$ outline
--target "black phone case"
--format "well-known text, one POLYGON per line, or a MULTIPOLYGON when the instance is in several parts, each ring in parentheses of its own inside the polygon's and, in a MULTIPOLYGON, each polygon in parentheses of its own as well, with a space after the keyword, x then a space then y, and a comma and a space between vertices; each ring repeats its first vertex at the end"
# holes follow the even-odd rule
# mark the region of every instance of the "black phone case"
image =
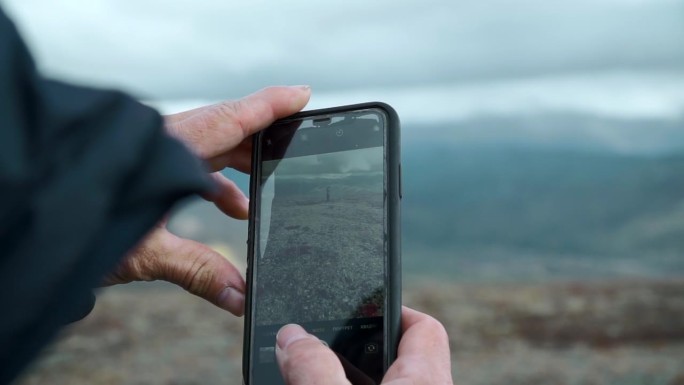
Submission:
MULTIPOLYGON (((385 339, 386 343, 385 350, 387 354, 385 358, 384 368, 385 372, 396 358, 401 332, 401 237, 400 203, 402 196, 401 168, 400 155, 400 122, 396 111, 386 103, 378 102, 363 103, 336 107, 304 111, 285 118, 287 120, 307 117, 374 108, 382 110, 387 116, 387 140, 385 152, 387 156, 388 226, 388 251, 389 255, 386 280, 388 288, 388 293, 386 306, 387 314, 385 318, 387 334, 385 339)), ((243 340, 243 383, 248 385, 251 352, 250 347, 252 300, 252 274, 255 249, 254 243, 256 227, 256 208, 258 204, 260 172, 258 168, 261 157, 259 143, 261 136, 261 132, 253 135, 252 172, 250 178, 250 210, 248 232, 248 256, 246 276, 246 293, 243 340)))

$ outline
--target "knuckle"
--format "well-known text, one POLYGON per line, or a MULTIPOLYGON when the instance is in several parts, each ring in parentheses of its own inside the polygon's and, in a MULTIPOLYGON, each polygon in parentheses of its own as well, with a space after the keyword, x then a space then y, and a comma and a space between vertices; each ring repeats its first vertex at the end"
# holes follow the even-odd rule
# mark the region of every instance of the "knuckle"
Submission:
POLYGON ((216 256, 216 254, 212 251, 203 250, 193 256, 190 268, 186 271, 183 279, 182 280, 182 286, 188 291, 194 294, 199 295, 207 293, 211 287, 213 279, 214 272, 211 267, 216 256))
POLYGON ((427 329, 431 330, 433 334, 441 339, 445 339, 448 338, 446 329, 440 321, 433 317, 428 315, 422 322, 425 324, 427 329))
POLYGON ((227 101, 221 102, 215 105, 215 110, 220 118, 227 119, 235 119, 239 114, 241 106, 240 107, 241 101, 239 100, 234 100, 232 101, 227 101))
POLYGON ((171 133, 183 142, 196 154, 201 157, 205 157, 204 143, 203 139, 205 135, 206 127, 210 124, 208 119, 204 116, 198 116, 189 122, 183 121, 176 123, 171 133))
POLYGON ((256 107, 254 101, 248 102, 242 99, 225 102, 219 104, 219 109, 222 115, 222 118, 235 127, 240 134, 242 138, 249 136, 249 128, 246 122, 252 122, 256 120, 256 107))
POLYGON ((127 282, 136 281, 152 281, 158 279, 162 274, 160 263, 160 251, 162 246, 159 240, 156 236, 156 232, 152 232, 135 248, 128 253, 118 265, 115 272, 121 279, 127 282))
POLYGON ((155 270, 154 266, 157 255, 156 251, 154 249, 143 244, 134 251, 133 253, 126 256, 122 263, 122 267, 123 267, 130 272, 136 275, 140 280, 149 281, 155 279, 154 274, 155 270))
POLYGON ((246 110, 244 102, 240 100, 235 100, 233 101, 228 101, 220 103, 217 106, 215 120, 216 120, 215 125, 217 125, 221 121, 230 122, 235 125, 241 128, 242 127, 241 116, 246 110))

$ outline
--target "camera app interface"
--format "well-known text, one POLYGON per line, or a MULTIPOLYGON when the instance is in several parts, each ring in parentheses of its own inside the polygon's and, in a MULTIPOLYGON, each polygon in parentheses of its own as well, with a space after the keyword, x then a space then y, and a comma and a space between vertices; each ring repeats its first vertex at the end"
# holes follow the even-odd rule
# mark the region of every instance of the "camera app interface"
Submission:
POLYGON ((255 253, 255 312, 253 338, 253 379, 256 384, 273 384, 284 383, 278 371, 274 353, 275 335, 281 326, 296 322, 329 345, 338 355, 352 383, 371 384, 381 381, 383 365, 383 329, 385 256, 384 143, 381 114, 370 114, 346 121, 339 118, 325 120, 317 126, 316 120, 305 120, 284 128, 280 134, 290 131, 283 137, 265 137, 263 148, 260 215, 258 226, 258 249, 255 253))

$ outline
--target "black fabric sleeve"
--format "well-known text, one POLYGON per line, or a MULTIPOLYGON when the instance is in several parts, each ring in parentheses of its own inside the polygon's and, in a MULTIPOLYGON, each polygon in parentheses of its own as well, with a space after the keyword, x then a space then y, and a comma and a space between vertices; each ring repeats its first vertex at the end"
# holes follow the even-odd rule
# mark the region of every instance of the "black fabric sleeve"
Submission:
POLYGON ((38 74, 27 50, 10 20, 0 11, 0 384, 9 383, 61 326, 86 314, 92 306, 92 290, 118 261, 161 217, 180 198, 209 188, 209 181, 200 164, 180 143, 163 134, 161 117, 153 110, 118 92, 76 87, 45 79, 38 74))

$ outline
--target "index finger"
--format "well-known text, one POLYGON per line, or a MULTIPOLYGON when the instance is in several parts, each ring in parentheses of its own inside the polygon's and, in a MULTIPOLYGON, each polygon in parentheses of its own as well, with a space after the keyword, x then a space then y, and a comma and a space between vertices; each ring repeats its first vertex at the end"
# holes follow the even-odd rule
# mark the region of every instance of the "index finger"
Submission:
MULTIPOLYGON (((232 103, 228 102, 229 108, 235 112, 234 118, 240 127, 243 135, 237 143, 257 132, 267 127, 276 120, 293 114, 301 110, 308 102, 311 90, 309 86, 294 86, 290 87, 271 87, 265 88, 244 98, 232 103)), ((226 114, 230 116, 230 111, 226 114)))
POLYGON ((199 156, 204 159, 216 157, 232 149, 241 143, 246 138, 270 125, 276 120, 293 114, 301 110, 308 102, 310 95, 310 86, 293 86, 291 87, 268 87, 239 100, 220 103, 167 119, 171 124, 169 131, 184 142, 199 156))

